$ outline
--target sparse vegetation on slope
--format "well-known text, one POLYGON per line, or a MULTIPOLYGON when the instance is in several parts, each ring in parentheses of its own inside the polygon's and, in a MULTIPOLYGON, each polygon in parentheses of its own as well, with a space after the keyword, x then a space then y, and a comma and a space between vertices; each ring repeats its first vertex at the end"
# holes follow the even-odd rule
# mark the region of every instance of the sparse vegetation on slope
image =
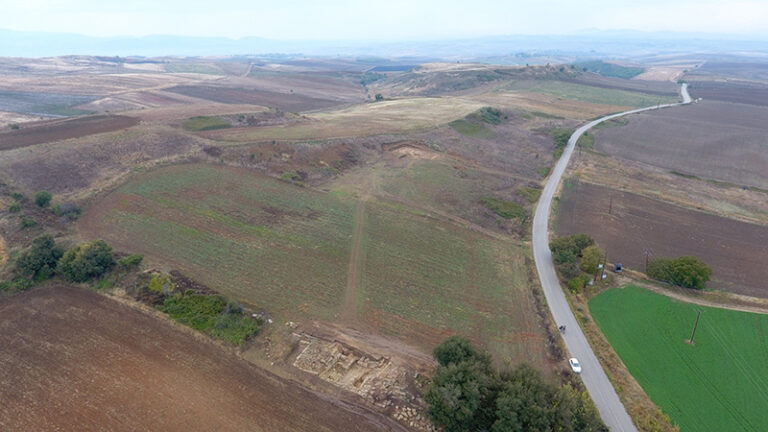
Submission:
POLYGON ((607 62, 600 60, 594 60, 590 61, 587 61, 576 63, 576 65, 585 71, 594 72, 604 76, 626 79, 630 79, 644 72, 644 68, 638 67, 623 66, 616 64, 607 62))

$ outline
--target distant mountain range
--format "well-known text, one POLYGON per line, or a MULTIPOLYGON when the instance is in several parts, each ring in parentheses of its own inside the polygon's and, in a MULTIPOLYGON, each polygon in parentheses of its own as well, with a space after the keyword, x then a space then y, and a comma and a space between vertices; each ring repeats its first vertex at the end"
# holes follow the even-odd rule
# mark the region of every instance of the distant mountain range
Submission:
POLYGON ((227 38, 156 35, 141 37, 94 37, 76 34, 27 32, 0 29, 0 57, 43 57, 69 55, 146 56, 217 56, 278 54, 320 56, 358 56, 363 55, 386 56, 413 56, 460 60, 495 58, 504 59, 512 63, 524 63, 526 56, 610 57, 623 58, 654 54, 692 52, 723 53, 750 53, 768 58, 768 37, 761 40, 749 40, 743 37, 703 34, 679 33, 650 33, 634 31, 583 31, 572 34, 544 36, 538 35, 497 36, 447 40, 421 40, 392 42, 378 41, 290 41, 251 37, 236 39, 227 38))

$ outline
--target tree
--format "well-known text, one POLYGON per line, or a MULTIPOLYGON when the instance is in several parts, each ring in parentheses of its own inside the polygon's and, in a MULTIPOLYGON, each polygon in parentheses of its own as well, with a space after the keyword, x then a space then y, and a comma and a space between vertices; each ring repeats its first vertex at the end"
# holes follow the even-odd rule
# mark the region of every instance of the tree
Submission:
POLYGON ((704 289, 711 276, 712 272, 711 268, 694 256, 683 256, 676 259, 660 258, 653 259, 649 261, 647 269, 647 275, 651 278, 668 282, 672 284, 687 288, 700 289, 704 289))
POLYGON ((19 273, 26 276, 31 276, 39 280, 46 279, 52 276, 57 267, 57 263, 63 254, 62 248, 56 245, 54 238, 50 235, 46 234, 35 239, 31 248, 20 256, 16 264, 19 273))
POLYGON ((75 246, 66 251, 59 262, 59 271, 69 280, 75 282, 84 282, 95 277, 100 276, 110 270, 115 264, 114 258, 111 247, 102 240, 97 240, 93 242, 75 246))
POLYGON ((490 356, 486 353, 481 353, 474 349, 468 339, 460 336, 451 336, 444 341, 433 350, 433 355, 440 365, 447 366, 454 363, 469 362, 479 363, 487 367, 490 365, 490 356))
POLYGON ((376 93, 375 96, 375 101, 382 101, 384 98, 382 94, 380 93, 376 93))
POLYGON ((46 207, 50 202, 52 198, 52 194, 50 192, 46 191, 43 190, 36 193, 34 197, 35 203, 40 207, 46 207))
POLYGON ((445 432, 461 432, 473 430, 480 430, 478 415, 484 396, 487 390, 487 376, 476 363, 469 361, 465 361, 458 363, 451 363, 446 366, 441 366, 437 369, 432 382, 425 395, 425 400, 428 405, 427 414, 433 423, 443 428, 445 432))
POLYGON ((434 350, 440 364, 426 393, 427 414, 434 424, 447 432, 472 431, 513 432, 531 431, 594 432, 607 430, 600 420, 588 396, 569 387, 559 387, 554 383, 544 380, 536 370, 526 365, 499 372, 490 367, 486 360, 491 360, 485 355, 479 354, 465 338, 451 337, 434 350))
POLYGON ((587 273, 593 274, 596 272, 601 259, 601 251, 597 245, 590 245, 583 249, 582 251, 581 270, 587 273))

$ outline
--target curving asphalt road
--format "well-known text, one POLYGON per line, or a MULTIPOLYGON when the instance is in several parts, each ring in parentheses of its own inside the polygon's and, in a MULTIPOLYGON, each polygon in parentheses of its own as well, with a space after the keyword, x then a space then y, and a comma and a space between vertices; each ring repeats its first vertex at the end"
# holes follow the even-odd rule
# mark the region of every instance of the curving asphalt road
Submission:
POLYGON ((692 101, 687 91, 687 84, 682 84, 681 91, 683 102, 642 108, 606 116, 583 125, 573 133, 543 190, 535 212, 532 237, 534 257, 542 287, 553 318, 557 325, 565 325, 568 329, 563 335, 570 356, 578 358, 582 366, 581 378, 595 403, 602 419, 611 431, 637 431, 632 421, 587 341, 570 308, 557 276, 549 247, 548 224, 552 200, 555 192, 569 161, 578 138, 587 130, 604 121, 631 114, 652 110, 688 104, 692 101))

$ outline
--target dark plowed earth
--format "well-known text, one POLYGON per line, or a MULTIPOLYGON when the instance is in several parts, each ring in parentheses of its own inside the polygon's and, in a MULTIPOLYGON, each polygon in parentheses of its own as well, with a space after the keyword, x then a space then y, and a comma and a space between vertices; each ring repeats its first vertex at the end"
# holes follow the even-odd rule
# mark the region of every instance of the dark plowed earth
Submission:
POLYGON ((0 303, 0 431, 205 431, 405 431, 392 420, 361 407, 352 400, 337 400, 322 396, 266 372, 202 338, 181 330, 163 320, 87 290, 63 286, 53 286, 27 292, 0 303))
POLYGON ((570 188, 566 188, 558 210, 557 232, 562 235, 583 232, 593 236, 599 245, 607 251, 609 262, 620 262, 629 268, 640 271, 644 271, 646 249, 652 257, 675 257, 685 255, 696 255, 713 268, 713 279, 708 286, 717 289, 726 289, 735 293, 768 298, 768 268, 765 264, 768 260, 768 227, 746 223, 683 208, 634 194, 585 183, 574 183, 570 188))
POLYGON ((79 137, 118 130, 130 127, 139 123, 139 119, 126 116, 97 115, 72 119, 48 121, 36 123, 29 123, 22 125, 21 129, 0 133, 0 150, 6 150, 55 141, 79 137))
POLYGON ((291 112, 311 110, 338 105, 342 102, 316 98, 295 93, 281 93, 272 91, 251 89, 216 87, 206 86, 177 86, 165 90, 192 97, 228 104, 251 104, 269 107, 291 112))
POLYGON ((768 85, 762 85, 754 83, 729 83, 710 81, 696 81, 691 85, 690 90, 692 97, 696 98, 711 99, 730 102, 734 102, 764 106, 768 106, 768 85))

